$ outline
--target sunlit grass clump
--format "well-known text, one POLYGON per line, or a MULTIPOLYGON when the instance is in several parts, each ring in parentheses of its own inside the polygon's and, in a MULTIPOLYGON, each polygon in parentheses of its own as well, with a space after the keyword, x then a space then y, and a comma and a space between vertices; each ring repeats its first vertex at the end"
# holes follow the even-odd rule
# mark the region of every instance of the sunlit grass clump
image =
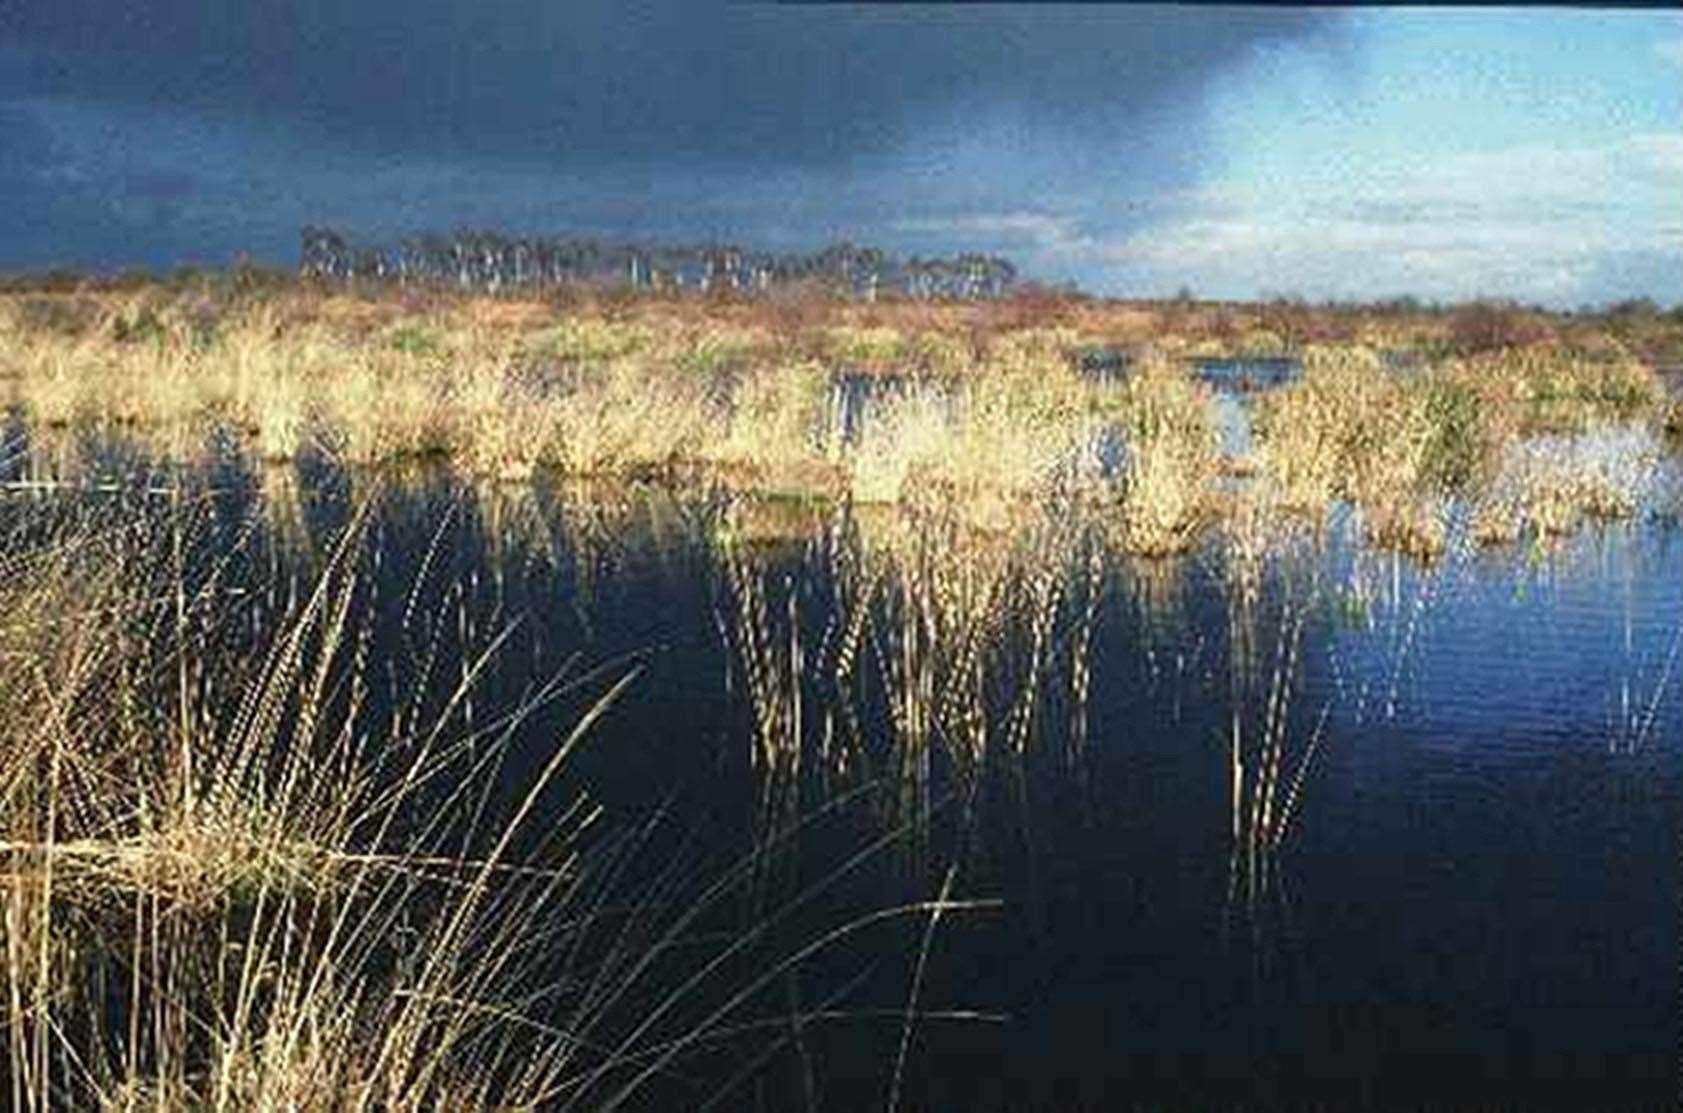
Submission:
POLYGON ((1649 413, 1659 395, 1652 371, 1625 358, 1592 359, 1553 349, 1499 351, 1442 363, 1405 377, 1387 371, 1375 354, 1359 349, 1311 349, 1305 355, 1305 379, 1262 401, 1259 420, 1266 476, 1279 487, 1285 506, 1318 516, 1333 499, 1347 499, 1361 508, 1370 542, 1428 558, 1442 551, 1448 537, 1443 499, 1456 494, 1474 499, 1473 533, 1490 544, 1515 536, 1523 520, 1548 530, 1575 520, 1579 509, 1604 515, 1631 512, 1634 487, 1625 471, 1641 471, 1643 457, 1613 453, 1619 473, 1602 457, 1541 450, 1556 457, 1550 479, 1531 466, 1517 495, 1513 456, 1547 431, 1578 432, 1649 413))
POLYGON ((1639 430, 1603 427, 1578 435, 1552 435, 1511 447, 1505 456, 1494 490, 1504 492, 1518 511, 1521 525, 1543 536, 1571 533, 1584 518, 1607 520, 1628 518, 1636 514, 1656 481, 1659 449, 1651 437, 1639 430))
POLYGON ((571 753, 632 676, 560 676, 486 719, 473 717, 471 689, 498 646, 449 643, 457 620, 423 606, 405 611, 403 637, 421 671, 411 674, 376 639, 369 605, 381 586, 365 567, 357 524, 343 534, 297 593, 224 583, 213 531, 192 511, 64 504, 11 525, 0 555, 0 1020, 6 1109, 253 1110, 613 1109, 672 1079, 694 1055, 771 1029, 743 1016, 800 953, 767 956, 759 924, 702 945, 696 928, 751 870, 730 870, 704 886, 659 866, 631 893, 617 889, 638 840, 599 830, 600 809, 562 781, 571 753), (535 747, 534 726, 555 699, 598 693, 579 718, 535 747), (513 779, 506 763, 518 743, 532 771, 513 779), (460 653, 448 680, 424 663, 460 653))
POLYGON ((1150 360, 1137 370, 1126 388, 1124 403, 1126 446, 1121 483, 1120 524, 1123 549, 1143 556, 1164 556, 1190 549, 1212 511, 1213 485, 1218 472, 1218 453, 1204 388, 1193 382, 1184 369, 1161 359, 1150 360))
POLYGON ((1012 502, 1036 501, 1061 486, 1095 482, 1096 473, 1090 455, 1098 427, 1088 388, 1066 366, 1041 364, 1037 375, 1025 369, 973 375, 954 381, 920 379, 878 393, 868 404, 856 444, 830 445, 830 453, 846 471, 849 495, 855 502, 888 503, 936 500, 967 510, 978 523, 1009 515, 1012 502))
POLYGON ((1358 505, 1370 542, 1429 556, 1441 548, 1448 502, 1475 502, 1488 539, 1510 532, 1498 507, 1518 504, 1491 488, 1516 443, 1623 422, 1683 429, 1683 406, 1668 398, 1652 368, 1634 353, 1677 343, 1657 317, 1648 334, 1488 304, 1441 312, 1405 306, 1313 307, 1286 301, 1239 307, 1190 301, 1121 305, 1037 295, 993 303, 854 302, 830 297, 709 298, 576 296, 543 302, 400 291, 368 298, 288 285, 255 295, 146 285, 112 292, 0 296, 0 372, 9 395, 39 427, 116 431, 144 438, 166 456, 200 451, 214 430, 232 431, 256 458, 279 463, 320 452, 358 468, 433 459, 485 480, 516 483, 536 476, 717 482, 779 496, 888 505, 942 502, 964 509, 976 523, 1007 530, 1036 501, 1069 493, 1116 502, 1129 549, 1153 555, 1196 548, 1215 514, 1209 494, 1225 477, 1267 484, 1281 510, 1317 520, 1338 500, 1358 505), (1243 403, 1255 415, 1256 453, 1225 460, 1207 444, 1211 419, 1187 370, 1195 356, 1301 358, 1303 379, 1243 403))

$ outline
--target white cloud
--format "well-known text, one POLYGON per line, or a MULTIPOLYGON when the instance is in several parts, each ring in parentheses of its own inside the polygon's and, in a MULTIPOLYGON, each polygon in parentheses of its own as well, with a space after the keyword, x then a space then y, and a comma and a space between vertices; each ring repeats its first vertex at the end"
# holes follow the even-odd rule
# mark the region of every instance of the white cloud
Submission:
POLYGON ((929 236, 956 243, 992 244, 1002 251, 1026 252, 1037 256, 1072 262, 1091 258, 1105 249, 1102 241, 1081 230, 1079 222, 1070 217, 1032 211, 972 212, 971 213, 895 220, 887 226, 891 233, 929 236))
POLYGON ((1683 187, 1683 135, 1652 134, 1591 148, 1527 147, 1424 161, 1414 166, 1372 170, 1337 187, 1299 193, 1225 185, 1193 194, 1179 216, 1117 239, 1100 251, 1118 278, 1168 288, 1183 281, 1214 295, 1249 296, 1266 291, 1293 290, 1312 296, 1373 297, 1405 292, 1449 300, 1486 294, 1565 304, 1603 299, 1608 274, 1632 273, 1620 260, 1674 256, 1676 279, 1669 288, 1645 291, 1663 300, 1683 300, 1683 241, 1675 218, 1683 187))

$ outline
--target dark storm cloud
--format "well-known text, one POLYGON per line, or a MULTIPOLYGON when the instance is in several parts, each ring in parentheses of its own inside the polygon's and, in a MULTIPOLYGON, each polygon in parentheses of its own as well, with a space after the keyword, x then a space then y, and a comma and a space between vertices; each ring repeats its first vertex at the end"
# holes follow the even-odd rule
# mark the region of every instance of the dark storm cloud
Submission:
MULTIPOLYGON (((316 218, 450 226, 464 220, 520 227, 561 198, 575 217, 603 224, 650 219, 626 194, 655 196, 711 214, 689 222, 696 230, 742 236, 793 233, 766 212, 768 182, 800 178, 807 195, 787 198, 811 232, 872 223, 872 205, 911 209, 906 197, 871 193, 899 182, 916 191, 915 212, 967 214, 1029 196, 1034 204, 1090 209, 1104 194, 1186 185, 1198 174, 1198 99, 1209 81, 1260 47, 1327 38, 1339 17, 1265 10, 1026 5, 778 5, 699 0, 477 0, 266 0, 127 3, 81 0, 15 0, 10 16, 0 14, 0 107, 38 120, 0 143, 0 174, 57 218, 80 197, 105 219, 135 218, 153 204, 218 242, 236 242, 242 212, 254 246, 272 245, 276 226, 316 218), (65 144, 67 132, 38 124, 50 109, 81 122, 77 157, 42 156, 31 180, 33 151, 65 144), (122 130, 109 157, 85 134, 102 112, 122 130), (359 159, 393 203, 359 191, 344 168, 359 159), (181 121, 213 120, 220 142, 188 134, 181 121), (270 180, 271 208, 253 212, 262 201, 241 178, 270 180), (64 181, 45 197, 55 165, 64 181)), ((0 237, 0 266, 17 255, 0 237)))
POLYGON ((743 5, 704 0, 626 2, 531 0, 246 0, 238 5, 185 0, 115 5, 108 0, 26 0, 14 38, 34 50, 24 78, 28 91, 287 116, 335 137, 395 150, 435 149, 547 161, 582 159, 846 161, 894 139, 926 112, 1020 104, 1044 125, 1118 123, 1143 104, 1184 94, 1258 44, 1303 36, 1325 23, 1313 14, 1181 7, 1167 11, 1034 5, 901 7, 743 5))

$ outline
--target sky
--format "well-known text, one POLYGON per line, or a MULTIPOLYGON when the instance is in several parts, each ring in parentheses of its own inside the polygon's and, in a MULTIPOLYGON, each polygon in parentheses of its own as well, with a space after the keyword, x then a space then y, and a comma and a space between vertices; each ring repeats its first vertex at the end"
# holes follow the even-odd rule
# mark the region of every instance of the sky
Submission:
POLYGON ((759 3, 725 0, 143 0, 5 0, 0 5, 0 270, 227 264, 238 254, 294 266, 302 224, 325 224, 372 243, 466 227, 647 242, 721 241, 777 250, 813 249, 843 238, 906 255, 978 250, 1008 255, 1029 276, 1115 296, 1378 298, 1407 295, 1434 302, 1489 296, 1568 307, 1642 296, 1683 303, 1683 14, 1589 9, 1455 10, 1104 5, 759 3))

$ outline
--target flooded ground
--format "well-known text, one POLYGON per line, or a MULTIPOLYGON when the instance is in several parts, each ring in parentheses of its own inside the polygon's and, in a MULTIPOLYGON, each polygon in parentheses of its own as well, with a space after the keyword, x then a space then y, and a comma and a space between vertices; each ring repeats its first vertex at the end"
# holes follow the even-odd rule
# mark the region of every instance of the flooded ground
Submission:
POLYGON ((230 579, 260 609, 301 589, 365 494, 374 500, 364 541, 379 635, 369 651, 395 679, 416 674, 416 631, 455 602, 442 670, 461 672, 473 646, 506 631, 468 710, 486 721, 563 669, 604 671, 526 722, 510 781, 616 677, 641 670, 594 730, 564 788, 587 790, 616 825, 662 824, 650 843, 703 878, 771 844, 778 864, 703 926, 724 937, 758 923, 792 961, 755 996, 764 1020, 789 1029, 770 1060, 710 1059, 650 1099, 674 1108, 720 1094, 723 1108, 1091 1109, 1326 1108, 1659 1108, 1674 1099, 1683 729, 1683 549, 1673 455, 1639 516, 1548 542, 1479 549, 1457 531, 1444 558, 1430 565, 1363 549, 1350 511, 1316 529, 1285 522, 1259 546, 1219 532, 1184 560, 1130 561, 1109 544, 1105 523, 1051 507, 1010 535, 980 535, 934 520, 649 486, 468 485, 441 470, 375 478, 314 459, 263 470, 231 458, 178 475, 112 443, 33 446, 14 428, 0 512, 23 519, 58 500, 108 500, 115 515, 190 491, 206 499, 223 545, 248 553, 230 579))

